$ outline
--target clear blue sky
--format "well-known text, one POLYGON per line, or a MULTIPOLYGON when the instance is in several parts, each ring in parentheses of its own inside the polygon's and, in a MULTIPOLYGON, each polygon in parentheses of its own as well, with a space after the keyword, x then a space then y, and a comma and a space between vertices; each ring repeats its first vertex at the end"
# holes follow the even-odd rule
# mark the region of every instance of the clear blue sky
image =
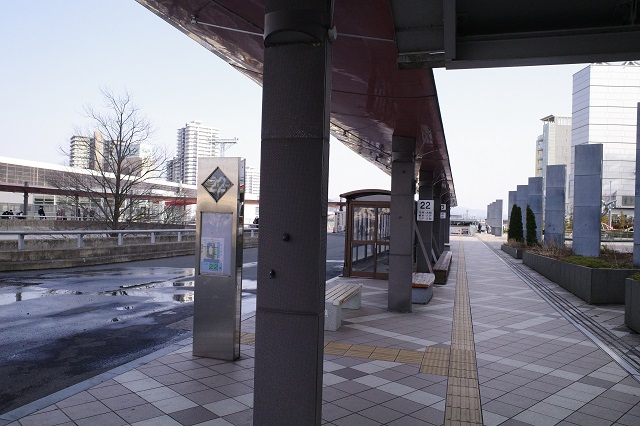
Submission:
MULTIPOLYGON (((249 166, 259 167, 261 107, 261 88, 189 38, 132 0, 32 0, 3 2, 0 17, 0 55, 3 64, 0 68, 0 122, 2 129, 0 156, 62 164, 64 160, 58 148, 67 147, 74 128, 83 125, 82 106, 101 104, 100 87, 109 87, 115 91, 128 90, 157 128, 154 142, 174 150, 177 129, 193 119, 221 129, 221 137, 239 137, 240 143, 228 151, 226 155, 246 157, 249 166)), ((525 182, 534 172, 535 139, 542 131, 541 118, 548 115, 571 115, 572 75, 585 65, 452 71, 437 69, 435 74, 445 132, 459 205, 464 209, 486 210, 486 205, 497 199, 507 199, 508 191, 525 182)), ((390 181, 386 175, 332 139, 329 194, 332 199, 349 190, 374 187, 389 189, 390 181)))

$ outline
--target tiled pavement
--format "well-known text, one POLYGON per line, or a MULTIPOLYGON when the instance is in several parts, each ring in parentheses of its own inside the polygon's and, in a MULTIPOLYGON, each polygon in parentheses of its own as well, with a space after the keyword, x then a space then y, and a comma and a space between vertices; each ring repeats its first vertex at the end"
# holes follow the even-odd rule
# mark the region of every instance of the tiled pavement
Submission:
MULTIPOLYGON (((345 311, 346 319, 338 332, 325 332, 323 425, 430 425, 453 424, 522 425, 640 425, 640 384, 602 349, 588 338, 522 279, 510 265, 516 263, 495 250, 501 241, 489 235, 481 238, 452 237, 453 264, 447 285, 436 287, 429 305, 415 305, 412 315, 387 312, 386 281, 356 280, 364 284, 363 305, 358 311, 345 311)), ((42 400, 0 416, 0 425, 227 425, 252 424, 254 346, 254 319, 244 320, 240 359, 236 363, 192 357, 190 338, 168 351, 107 373, 42 400)), ((588 306, 527 268, 519 266, 529 276, 535 278, 631 346, 638 346, 640 339, 622 325, 624 306, 588 306)))

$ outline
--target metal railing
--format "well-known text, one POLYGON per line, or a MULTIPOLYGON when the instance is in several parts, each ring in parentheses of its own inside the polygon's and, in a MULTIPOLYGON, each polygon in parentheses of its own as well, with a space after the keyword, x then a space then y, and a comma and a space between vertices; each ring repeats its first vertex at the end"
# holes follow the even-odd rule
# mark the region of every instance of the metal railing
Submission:
POLYGON ((151 244, 156 244, 156 234, 177 233, 177 241, 181 243, 183 234, 195 234, 196 229, 178 229, 134 230, 128 229, 126 230, 84 230, 62 231, 29 231, 25 230, 5 231, 0 231, 0 236, 7 235, 15 235, 18 239, 18 250, 24 250, 25 244, 25 236, 39 235, 52 236, 76 235, 77 241, 76 248, 84 248, 84 235, 101 235, 112 236, 117 233, 118 242, 117 240, 118 247, 124 245, 124 234, 149 235, 151 244))

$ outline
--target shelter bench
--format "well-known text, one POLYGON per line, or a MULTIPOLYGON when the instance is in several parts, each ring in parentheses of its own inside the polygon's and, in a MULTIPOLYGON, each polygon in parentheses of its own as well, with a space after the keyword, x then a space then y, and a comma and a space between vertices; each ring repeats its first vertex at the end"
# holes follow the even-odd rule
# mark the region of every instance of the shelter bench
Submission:
POLYGON ((431 273, 412 273, 412 303, 419 304, 427 304, 431 299, 433 295, 433 286, 435 279, 435 275, 431 273))
POLYGON ((452 259, 452 253, 449 251, 444 251, 440 256, 433 269, 435 276, 435 284, 446 284, 447 279, 448 277, 452 259))
POLYGON ((351 309, 359 309, 361 306, 361 300, 362 284, 340 284, 326 290, 325 297, 325 321, 324 330, 336 331, 340 328, 342 320, 342 308, 351 309))

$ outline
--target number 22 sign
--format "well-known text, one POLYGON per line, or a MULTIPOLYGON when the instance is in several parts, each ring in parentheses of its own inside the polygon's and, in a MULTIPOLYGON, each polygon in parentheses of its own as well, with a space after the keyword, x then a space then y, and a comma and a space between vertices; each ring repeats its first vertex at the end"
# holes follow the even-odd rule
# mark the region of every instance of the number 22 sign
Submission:
POLYGON ((417 200, 417 214, 416 221, 434 221, 434 204, 433 200, 417 200))

